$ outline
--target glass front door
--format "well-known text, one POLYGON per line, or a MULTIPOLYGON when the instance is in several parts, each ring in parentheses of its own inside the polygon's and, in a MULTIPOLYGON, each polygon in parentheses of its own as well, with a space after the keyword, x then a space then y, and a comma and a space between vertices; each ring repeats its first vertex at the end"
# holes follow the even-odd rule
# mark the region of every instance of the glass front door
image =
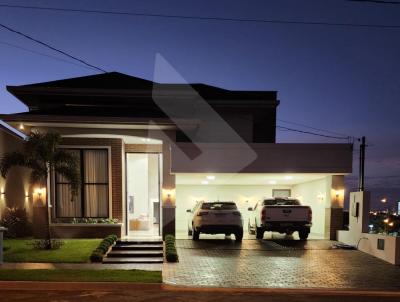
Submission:
POLYGON ((127 194, 126 198, 127 212, 126 219, 127 233, 128 237, 156 237, 160 236, 160 184, 160 154, 156 153, 126 153, 126 190, 127 194))

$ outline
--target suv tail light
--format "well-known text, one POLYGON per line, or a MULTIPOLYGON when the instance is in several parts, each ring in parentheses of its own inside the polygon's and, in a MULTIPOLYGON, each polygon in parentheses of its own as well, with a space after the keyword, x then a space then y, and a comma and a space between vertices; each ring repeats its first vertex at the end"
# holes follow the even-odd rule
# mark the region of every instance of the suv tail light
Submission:
POLYGON ((309 208, 308 213, 308 219, 310 223, 312 220, 312 212, 311 208, 309 208))
POLYGON ((261 219, 262 221, 265 220, 267 213, 267 209, 265 208, 263 208, 261 212, 261 219))
POLYGON ((232 214, 237 216, 241 216, 241 213, 239 211, 235 211, 233 212, 232 213, 232 214))
POLYGON ((202 211, 198 213, 197 216, 204 216, 209 214, 209 212, 202 211))

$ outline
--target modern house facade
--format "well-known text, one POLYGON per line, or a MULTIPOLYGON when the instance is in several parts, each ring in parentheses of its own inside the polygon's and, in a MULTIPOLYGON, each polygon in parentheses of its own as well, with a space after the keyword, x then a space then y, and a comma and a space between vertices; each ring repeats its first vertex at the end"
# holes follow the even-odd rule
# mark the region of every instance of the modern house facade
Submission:
MULTIPOLYGON (((28 188, 24 198, 37 235, 44 229, 46 210, 43 202, 47 197, 50 203, 51 229, 55 237, 99 237, 112 232, 122 237, 158 237, 173 233, 179 238, 187 237, 188 215, 186 211, 202 200, 227 200, 236 202, 243 215, 245 228, 247 228, 247 208, 265 197, 288 196, 299 198, 304 204, 310 205, 313 211, 313 226, 311 232, 322 238, 335 238, 337 230, 341 229, 344 192, 344 176, 352 172, 352 144, 281 144, 275 142, 277 99, 277 93, 273 91, 233 91, 202 84, 161 84, 114 72, 105 74, 20 86, 7 86, 8 91, 29 107, 28 112, 0 116, 8 125, 26 134, 32 131, 55 131, 63 136, 62 147, 74 152, 80 160, 81 185, 77 200, 71 202, 69 184, 57 175, 51 175, 45 188, 28 188)), ((1 184, 6 187, 14 185, 8 180, 1 179, 1 184)), ((0 152, 6 152, 8 143, 2 143, 0 152)))

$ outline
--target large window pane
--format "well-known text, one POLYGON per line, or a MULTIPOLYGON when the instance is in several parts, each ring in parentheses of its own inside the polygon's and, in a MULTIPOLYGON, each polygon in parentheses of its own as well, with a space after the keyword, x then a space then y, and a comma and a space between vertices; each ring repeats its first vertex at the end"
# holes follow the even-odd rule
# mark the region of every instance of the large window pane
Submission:
MULTIPOLYGON (((56 217, 82 217, 82 210, 81 195, 79 194, 73 199, 72 197, 70 184, 68 180, 62 175, 56 172, 56 217)), ((70 150, 72 149, 66 151, 72 153, 80 160, 80 154, 79 150, 70 150)))
POLYGON ((85 209, 85 217, 108 217, 108 212, 108 158, 106 150, 84 150, 84 187, 85 209))
POLYGON ((76 196, 74 200, 72 200, 71 188, 69 184, 57 184, 57 193, 56 191, 57 201, 56 199, 57 204, 56 209, 57 213, 57 217, 82 217, 82 210, 81 195, 76 196))
POLYGON ((108 185, 85 185, 85 217, 108 217, 108 185))
POLYGON ((81 177, 81 185, 77 197, 72 202, 71 189, 69 183, 62 175, 56 174, 56 213, 57 217, 99 217, 107 218, 109 215, 108 203, 109 205, 108 160, 108 151, 104 149, 84 149, 80 150, 76 149, 68 151, 75 153, 82 164, 78 165, 82 168, 81 177))

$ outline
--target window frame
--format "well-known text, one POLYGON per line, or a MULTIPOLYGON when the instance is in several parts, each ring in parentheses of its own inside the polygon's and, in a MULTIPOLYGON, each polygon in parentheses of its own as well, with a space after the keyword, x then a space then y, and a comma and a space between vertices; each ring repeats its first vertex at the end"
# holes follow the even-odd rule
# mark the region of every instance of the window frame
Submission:
POLYGON ((57 182, 57 172, 55 172, 53 177, 54 181, 54 200, 55 206, 54 217, 57 219, 72 218, 103 219, 107 219, 111 218, 112 209, 110 204, 112 199, 111 190, 112 179, 111 176, 111 152, 110 147, 102 146, 90 146, 86 147, 80 146, 60 146, 60 149, 69 150, 74 150, 79 151, 80 165, 80 188, 79 192, 81 199, 81 216, 58 216, 58 204, 57 185, 62 184, 70 184, 66 182, 57 182), (84 161, 84 150, 103 150, 107 152, 107 165, 106 163, 107 171, 107 176, 108 182, 104 183, 95 183, 85 182, 84 161), (85 216, 86 207, 85 196, 85 187, 88 185, 100 185, 107 186, 107 215, 103 216, 93 217, 85 216))

